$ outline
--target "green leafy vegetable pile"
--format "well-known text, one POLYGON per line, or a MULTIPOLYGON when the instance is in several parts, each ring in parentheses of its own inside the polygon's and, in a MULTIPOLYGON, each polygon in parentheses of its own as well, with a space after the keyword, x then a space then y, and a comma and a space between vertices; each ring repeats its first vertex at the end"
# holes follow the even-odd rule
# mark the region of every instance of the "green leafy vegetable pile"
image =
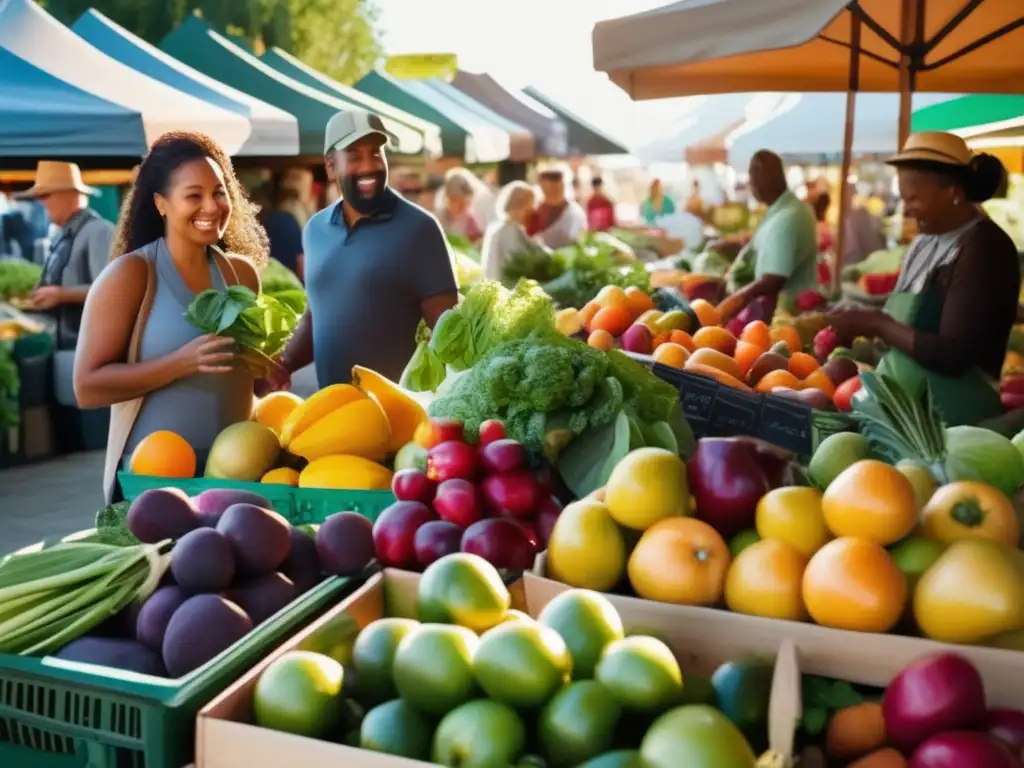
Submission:
POLYGON ((88 540, 118 546, 134 546, 141 543, 135 535, 127 527, 127 515, 130 508, 130 501, 121 501, 108 505, 97 512, 95 519, 95 525, 96 531, 88 540))
POLYGON ((274 363, 273 359, 281 353, 298 323, 304 308, 304 297, 301 305, 287 292, 275 296, 255 293, 245 286, 234 285, 223 291, 207 290, 197 295, 185 312, 186 319, 201 331, 232 337, 240 345, 239 356, 257 375, 263 375, 274 363))
POLYGON ((0 428, 8 428, 17 427, 20 423, 20 407, 19 403, 20 383, 19 372, 14 357, 14 342, 0 342, 0 428))
POLYGON ((42 274, 42 266, 19 258, 0 259, 0 301, 6 301, 13 298, 29 295, 38 284, 42 274))
POLYGON ((275 259, 270 258, 260 274, 262 293, 275 298, 296 308, 301 307, 298 311, 300 315, 305 311, 306 303, 306 296, 304 287, 296 274, 275 259))

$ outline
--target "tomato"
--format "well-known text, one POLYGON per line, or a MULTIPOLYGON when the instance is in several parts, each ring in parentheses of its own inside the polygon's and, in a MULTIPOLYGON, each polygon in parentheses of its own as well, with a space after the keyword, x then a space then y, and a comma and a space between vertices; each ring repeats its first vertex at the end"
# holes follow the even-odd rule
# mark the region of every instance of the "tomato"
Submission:
POLYGON ((822 498, 822 508, 825 521, 834 536, 849 536, 866 538, 885 546, 892 544, 906 536, 917 525, 917 503, 913 485, 899 470, 880 461, 868 459, 856 462, 841 473, 830 483, 822 498))
POLYGON ((833 402, 839 411, 846 412, 852 411, 852 398, 861 388, 860 376, 858 375, 844 381, 837 387, 833 396, 833 402))
POLYGON ((629 557, 627 569, 630 582, 639 596, 650 600, 687 605, 714 605, 720 601, 731 559, 727 544, 718 532, 705 522, 692 518, 674 517, 659 521, 646 530, 629 557))
POLYGON ((915 589, 913 606, 914 616, 923 634, 930 638, 944 642, 972 644, 984 642, 997 635, 1024 628, 1024 575, 1007 548, 994 542, 978 538, 969 538, 954 542, 921 577, 915 589))
POLYGON ((808 558, 832 538, 823 516, 822 505, 822 494, 816 489, 808 487, 784 487, 772 490, 759 501, 756 510, 755 524, 758 535, 763 539, 777 539, 787 542, 808 558))
POLYGON ((885 549, 876 542, 861 537, 842 537, 827 543, 810 560, 804 573, 802 587, 804 601, 813 620, 820 625, 840 629, 869 632, 887 632, 899 621, 907 601, 908 590, 906 578, 885 549))
POLYGON ((802 579, 808 560, 799 550, 789 543, 776 539, 763 539, 748 546, 739 554, 730 567, 725 584, 725 600, 728 607, 733 612, 769 618, 797 621, 807 620, 808 616, 802 594, 802 579))
POLYGON ((1020 525, 1012 501, 997 489, 984 483, 972 481, 959 481, 940 487, 932 495, 922 511, 922 532, 927 537, 948 543, 965 538, 977 537, 991 540, 1016 548, 1020 542, 1020 525))

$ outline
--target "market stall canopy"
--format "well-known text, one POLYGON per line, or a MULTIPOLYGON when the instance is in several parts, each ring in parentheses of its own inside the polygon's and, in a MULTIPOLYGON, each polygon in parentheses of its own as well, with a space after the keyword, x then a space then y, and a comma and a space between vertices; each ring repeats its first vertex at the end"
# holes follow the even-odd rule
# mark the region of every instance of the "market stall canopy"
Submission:
POLYGON ((0 146, 0 157, 110 157, 123 155, 140 156, 146 152, 146 135, 141 114, 78 88, 38 68, 5 49, 0 48, 0 146))
MULTIPOLYGON (((0 5, 0 47, 59 80, 141 116, 146 143, 150 144, 165 132, 173 130, 195 130, 211 135, 228 153, 235 154, 249 137, 251 130, 249 120, 241 115, 182 92, 133 69, 101 52, 63 25, 30 0, 4 0, 0 5)), ((116 156, 141 155, 136 146, 116 151, 116 156)), ((0 117, 0 122, 7 120, 5 114, 0 117)))
POLYGON ((858 91, 900 92, 899 56, 918 46, 925 52, 910 64, 915 73, 911 90, 946 93, 1024 93, 1021 52, 1024 47, 1024 23, 1021 0, 730 0, 681 0, 657 9, 595 24, 592 37, 595 69, 605 73, 634 99, 652 99, 686 95, 772 90, 842 92, 850 87, 851 18, 855 13, 862 21, 858 91), (919 19, 901 35, 904 17, 919 19))
MULTIPOLYGON (((912 131, 936 130, 956 132, 965 137, 1010 128, 1024 121, 1024 95, 1011 95, 972 94, 921 109, 916 110, 912 116, 912 131)), ((1024 4, 1020 12, 1024 18, 1024 4)))
POLYGON ((534 134, 538 154, 549 157, 566 157, 568 148, 568 127, 558 115, 542 104, 515 89, 507 88, 487 73, 471 73, 459 70, 451 84, 475 101, 507 119, 524 127, 534 134))
POLYGON ((298 153, 298 123, 293 115, 228 86, 182 63, 116 24, 100 12, 90 9, 81 15, 72 27, 74 32, 98 49, 124 64, 173 88, 240 115, 247 119, 251 126, 251 134, 237 154, 247 156, 292 156, 298 153))
MULTIPOLYGON (((322 156, 324 147, 324 132, 328 121, 337 112, 355 108, 353 104, 318 89, 312 88, 282 74, 222 35, 201 19, 193 15, 167 35, 159 44, 162 50, 188 65, 235 88, 284 110, 297 118, 299 129, 299 155, 322 156)), ((407 127, 385 119, 385 125, 398 139, 397 152, 417 154, 422 151, 422 136, 407 127)))
POLYGON ((759 94, 742 93, 701 97, 693 97, 688 109, 669 130, 676 132, 671 136, 651 142, 633 152, 641 161, 649 163, 676 163, 684 161, 693 166, 728 163, 727 138, 735 132, 760 123, 774 115, 787 96, 782 94, 759 94))
POLYGON ((441 155, 440 127, 376 99, 349 86, 344 85, 330 78, 305 64, 300 60, 278 47, 271 47, 259 59, 283 74, 301 83, 324 91, 377 114, 386 120, 401 124, 419 133, 422 138, 423 150, 432 155, 441 155))
POLYGON ((568 128, 568 155, 573 157, 630 154, 624 145, 587 121, 572 112, 532 86, 524 89, 526 95, 545 106, 564 120, 568 128))
POLYGON ((510 159, 511 139, 507 131, 480 117, 476 112, 446 98, 426 86, 424 81, 398 80, 379 69, 366 74, 355 86, 358 90, 437 125, 441 130, 442 151, 445 156, 459 158, 468 163, 493 163, 510 159))
MULTIPOLYGON (((728 138, 729 163, 742 172, 747 168, 753 154, 762 149, 770 150, 782 156, 789 162, 805 164, 839 164, 842 155, 846 110, 846 94, 811 93, 807 94, 792 94, 770 119, 754 129, 737 131, 728 138)), ((894 117, 898 112, 899 94, 869 94, 857 95, 852 152, 856 155, 894 154, 899 150, 898 125, 894 117)), ((956 95, 914 94, 913 106, 922 107, 955 99, 956 95)))

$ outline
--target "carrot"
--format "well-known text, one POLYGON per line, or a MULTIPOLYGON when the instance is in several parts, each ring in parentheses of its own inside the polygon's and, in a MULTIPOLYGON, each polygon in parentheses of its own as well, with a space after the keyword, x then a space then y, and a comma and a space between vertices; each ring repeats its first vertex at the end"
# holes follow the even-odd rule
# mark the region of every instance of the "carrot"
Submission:
POLYGON ((688 362, 685 367, 686 371, 700 374, 713 379, 724 385, 743 391, 751 391, 751 388, 738 379, 719 369, 706 364, 688 362))

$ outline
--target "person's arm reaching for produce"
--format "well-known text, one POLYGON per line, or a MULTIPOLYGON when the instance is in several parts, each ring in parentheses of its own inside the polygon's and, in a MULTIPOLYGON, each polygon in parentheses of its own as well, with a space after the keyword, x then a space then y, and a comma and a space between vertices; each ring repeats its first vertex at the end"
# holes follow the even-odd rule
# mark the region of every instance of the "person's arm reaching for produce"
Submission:
POLYGON ((798 223, 789 211, 781 211, 775 215, 780 219, 773 222, 770 231, 757 241, 754 256, 756 260, 755 279, 722 302, 719 306, 723 321, 730 319, 755 299, 769 296, 774 302, 800 264, 800 250, 797 238, 800 232, 798 223))
POLYGON ((111 263, 93 284, 86 299, 75 358, 73 379, 75 395, 79 406, 86 409, 103 407, 137 398, 193 373, 222 373, 231 371, 233 340, 209 334, 202 336, 179 349, 156 359, 140 363, 125 363, 131 338, 137 322, 148 279, 148 266, 141 257, 124 256, 111 263))
POLYGON ((416 260, 410 277, 414 294, 419 298, 424 321, 432 329, 443 312, 455 306, 458 302, 458 289, 450 251, 444 234, 436 220, 428 219, 423 227, 423 231, 414 239, 420 252, 420 258, 416 260))

